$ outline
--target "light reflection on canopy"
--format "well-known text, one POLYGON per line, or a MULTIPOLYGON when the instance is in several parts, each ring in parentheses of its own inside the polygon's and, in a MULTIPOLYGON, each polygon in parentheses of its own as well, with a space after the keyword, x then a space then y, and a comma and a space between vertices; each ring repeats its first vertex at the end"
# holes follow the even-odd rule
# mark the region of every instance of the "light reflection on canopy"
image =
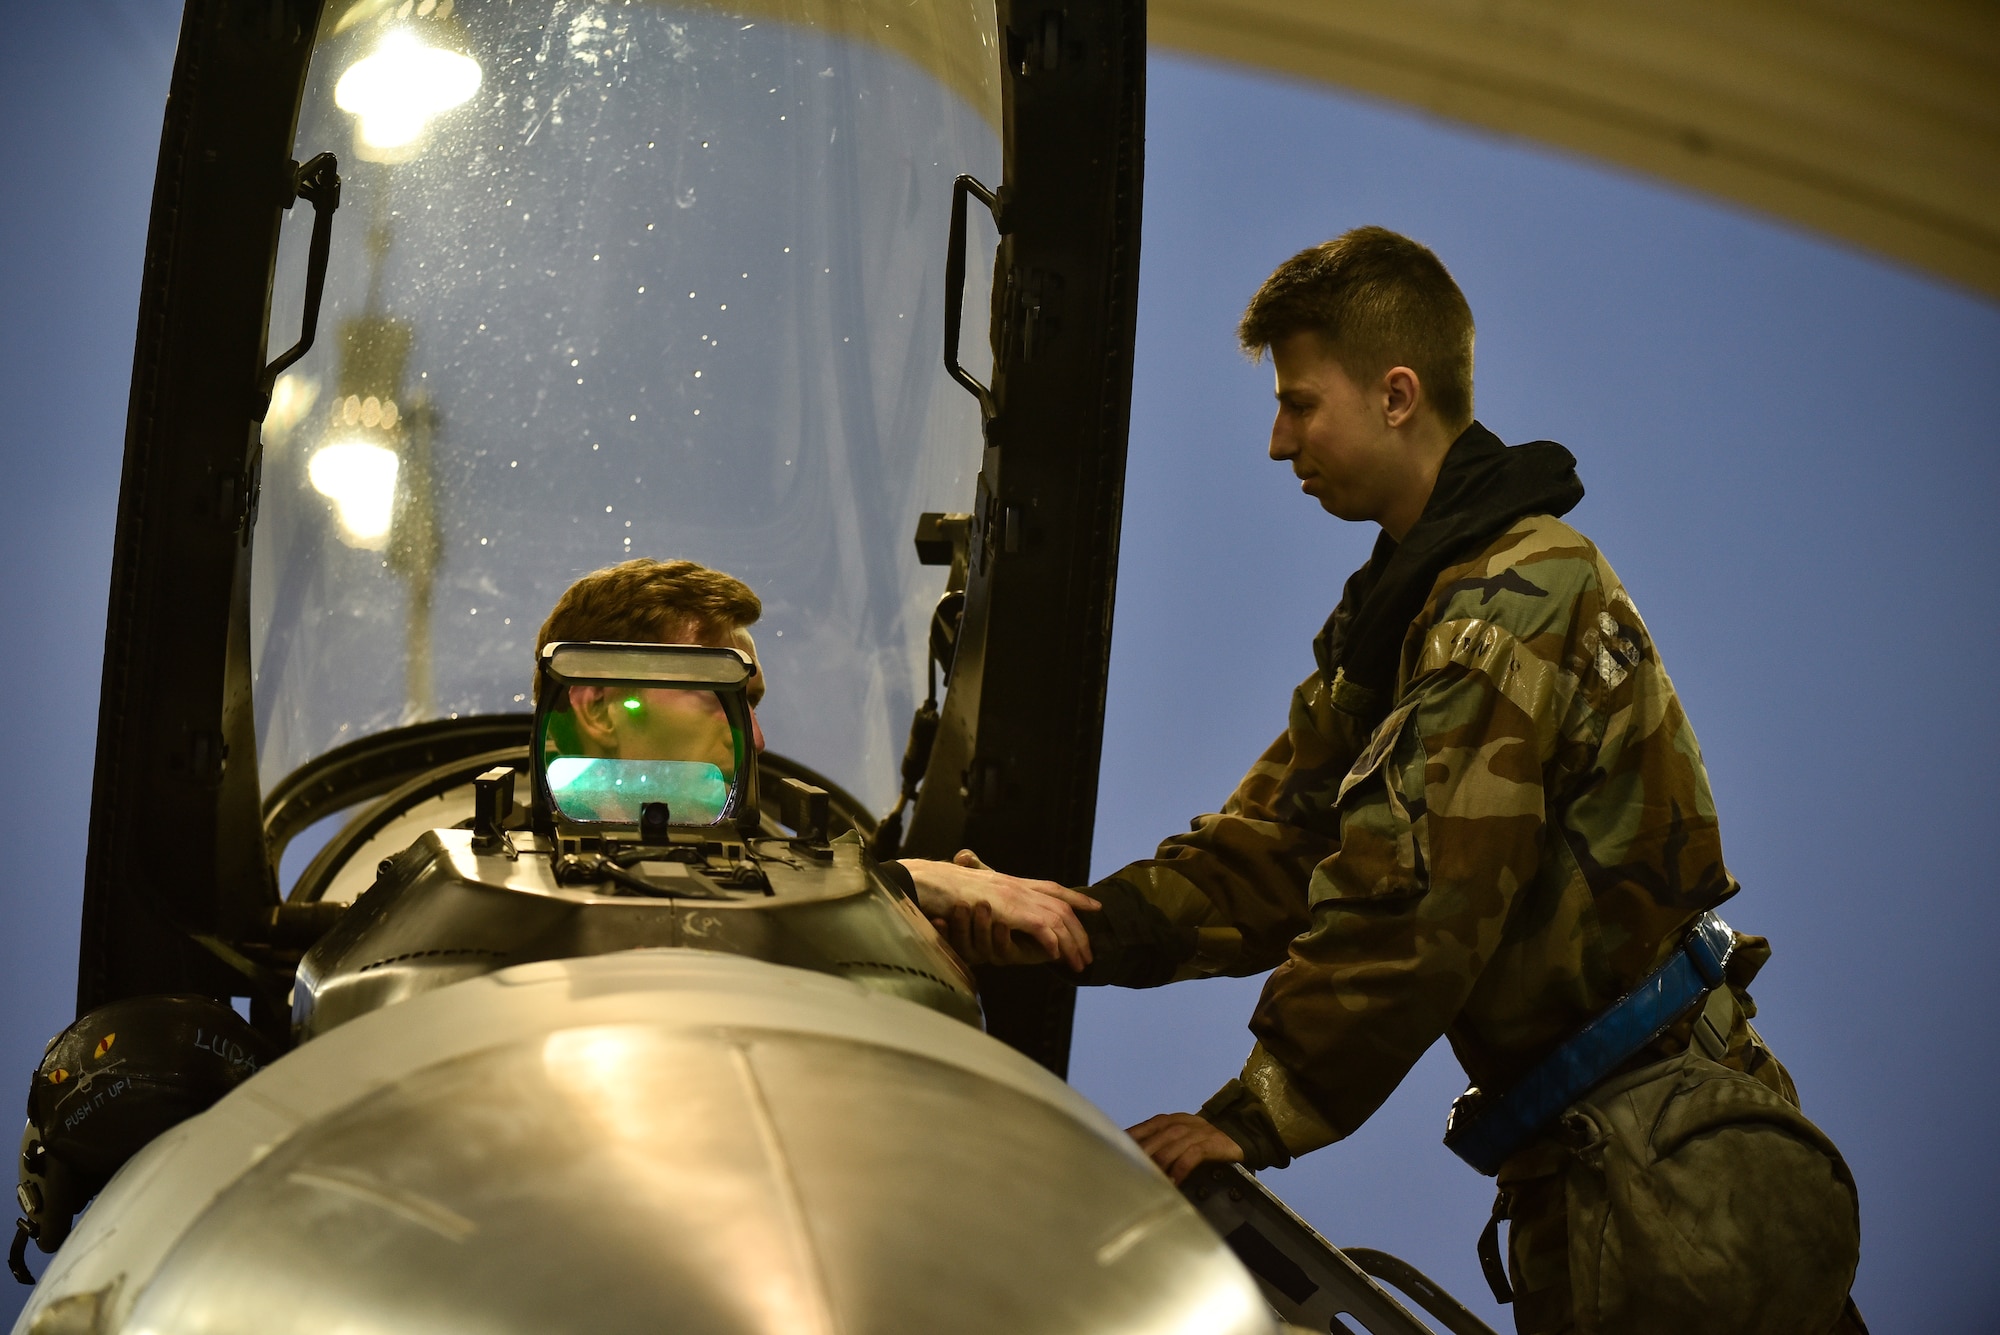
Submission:
POLYGON ((481 66, 468 55, 428 46, 407 30, 395 29, 386 34, 372 53, 357 61, 339 78, 334 91, 335 105, 357 118, 356 146, 363 156, 378 161, 398 161, 416 152, 433 118, 468 101, 481 85, 481 66))
POLYGON ((378 548, 390 533, 400 460, 393 449, 359 440, 341 440, 327 445, 314 452, 307 472, 314 489, 334 502, 343 538, 353 547, 378 548))

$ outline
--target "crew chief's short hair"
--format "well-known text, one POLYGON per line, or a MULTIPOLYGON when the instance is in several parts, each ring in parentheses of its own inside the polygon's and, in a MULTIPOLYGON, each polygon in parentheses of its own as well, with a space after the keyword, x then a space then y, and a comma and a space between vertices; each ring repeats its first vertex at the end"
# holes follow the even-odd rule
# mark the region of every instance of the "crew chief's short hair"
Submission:
POLYGON ((1241 347, 1254 358, 1273 345, 1303 331, 1317 334, 1351 379, 1369 384, 1396 365, 1414 369, 1432 406, 1445 423, 1460 430, 1472 421, 1474 321, 1469 305, 1447 269, 1428 247, 1385 228, 1366 225, 1296 254, 1278 267, 1252 297, 1237 329, 1241 347))
POLYGON ((534 645, 538 665, 541 647, 558 641, 604 641, 646 643, 671 643, 723 636, 756 623, 762 612, 761 600, 746 584, 732 576, 687 560, 660 561, 649 558, 635 558, 585 575, 564 591, 542 626, 534 645))

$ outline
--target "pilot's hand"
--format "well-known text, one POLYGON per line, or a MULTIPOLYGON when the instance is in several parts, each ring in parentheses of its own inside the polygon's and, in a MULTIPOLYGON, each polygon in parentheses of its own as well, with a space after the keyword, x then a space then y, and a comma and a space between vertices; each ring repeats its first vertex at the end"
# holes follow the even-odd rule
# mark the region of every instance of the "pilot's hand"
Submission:
POLYGON ((1087 933, 1076 916, 1076 909, 1095 910, 1102 906, 1092 897, 1052 882, 1014 877, 989 869, 971 850, 963 850, 950 862, 921 859, 901 859, 916 886, 920 907, 963 958, 972 963, 1012 965, 1060 960, 1073 970, 1081 971, 1092 959, 1087 933))
POLYGON ((1127 1130, 1148 1156, 1178 1185, 1195 1169, 1205 1162, 1242 1162, 1245 1154, 1235 1140, 1198 1115, 1187 1113, 1168 1113, 1154 1116, 1127 1130))

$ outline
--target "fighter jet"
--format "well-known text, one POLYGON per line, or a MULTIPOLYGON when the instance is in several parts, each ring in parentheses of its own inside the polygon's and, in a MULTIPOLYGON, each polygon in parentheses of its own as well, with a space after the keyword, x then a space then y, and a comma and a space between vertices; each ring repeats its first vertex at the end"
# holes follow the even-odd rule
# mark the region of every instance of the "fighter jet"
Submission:
MULTIPOLYGON (((1257 1332, 1346 1310, 1373 1330, 1421 1330, 1397 1302, 1238 1171, 1178 1191, 1064 1081, 1072 990, 1051 969, 975 975, 942 942, 889 859, 974 845, 1026 874, 1087 879, 1132 350, 1141 179, 1144 25, 1138 0, 1024 9, 1002 2, 592 4, 569 0, 189 0, 167 109, 141 305, 92 814, 77 1022, 51 1045, 31 1088, 11 1268, 54 1252, 16 1331, 524 1330, 1257 1332), (743 577, 764 596, 758 649, 534 641, 544 611, 575 576, 637 554, 687 556, 743 577), (599 754, 562 721, 578 691, 674 722, 645 753, 599 754), (751 682, 774 748, 752 744, 751 682)), ((1389 1258, 1360 1258, 1425 1302, 1484 1329, 1389 1258)))
MULTIPOLYGON (((974 847, 1008 869, 1075 884, 1087 879, 1124 459, 1138 265, 1146 15, 1143 0, 734 0, 188 0, 167 112, 146 257, 99 720, 76 1025, 53 1043, 31 1091, 12 1268, 53 1252, 17 1332, 484 1329, 1268 1331, 1276 1321, 1411 1331, 1415 1318, 1363 1272, 1389 1280, 1445 1330, 1483 1327, 1394 1257, 1330 1248, 1243 1173, 1206 1172, 1183 1198, 1065 1083, 1072 990, 1054 970, 966 971, 911 905, 887 859, 974 847), (660 645, 537 645, 541 616, 574 576, 635 554, 688 556, 744 577, 766 598, 756 660, 660 645), (576 686, 714 706, 720 746, 614 763, 568 746, 539 700, 576 686), (750 673, 767 684, 765 754, 744 741, 750 673)), ((1606 155, 1785 213, 1991 288, 1991 238, 1956 221, 1972 171, 1869 168, 1850 133, 1807 134, 1798 109, 1751 115, 1783 47, 1709 62, 1687 43, 1547 41, 1548 24, 1468 36, 1463 15, 1371 25, 1368 7, 1272 3, 1260 24, 1195 0, 1159 3, 1163 39, 1359 85, 1606 155), (1615 70, 1684 49, 1707 91, 1615 70)))

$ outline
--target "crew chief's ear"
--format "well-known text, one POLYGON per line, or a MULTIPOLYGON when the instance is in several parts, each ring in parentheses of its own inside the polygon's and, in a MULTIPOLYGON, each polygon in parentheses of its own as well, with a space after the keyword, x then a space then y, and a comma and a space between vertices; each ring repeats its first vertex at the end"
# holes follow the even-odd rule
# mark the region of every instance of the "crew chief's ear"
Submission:
POLYGON ((616 698, 622 693, 607 687, 573 685, 569 689, 570 704, 579 740, 590 754, 606 758, 617 758, 619 751, 615 716, 616 698))
POLYGON ((1404 366, 1395 366, 1386 372, 1381 384, 1383 396, 1385 424, 1393 429, 1402 426, 1413 416, 1422 400, 1422 386, 1416 371, 1404 366))

